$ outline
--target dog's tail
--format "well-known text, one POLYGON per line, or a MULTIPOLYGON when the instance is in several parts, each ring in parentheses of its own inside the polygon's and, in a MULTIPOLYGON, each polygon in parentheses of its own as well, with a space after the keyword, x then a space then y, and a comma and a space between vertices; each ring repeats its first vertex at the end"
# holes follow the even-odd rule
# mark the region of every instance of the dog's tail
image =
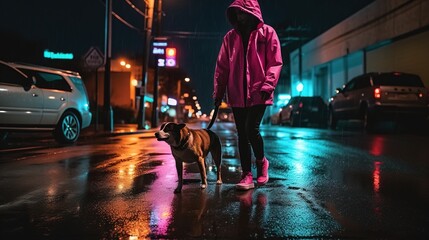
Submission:
POLYGON ((217 118, 218 110, 219 110, 219 106, 215 106, 214 112, 210 121, 209 124, 206 129, 208 129, 209 130, 213 125, 217 118))

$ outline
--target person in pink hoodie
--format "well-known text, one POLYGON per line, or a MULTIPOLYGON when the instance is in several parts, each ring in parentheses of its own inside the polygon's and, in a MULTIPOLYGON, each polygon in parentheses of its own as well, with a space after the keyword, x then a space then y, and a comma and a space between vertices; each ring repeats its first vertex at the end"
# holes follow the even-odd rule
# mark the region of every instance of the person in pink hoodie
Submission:
POLYGON ((252 149, 256 159, 257 171, 257 185, 265 185, 269 180, 268 171, 269 163, 264 154, 264 143, 259 129, 266 107, 273 104, 273 94, 279 78, 282 66, 281 46, 276 31, 270 26, 264 23, 258 0, 235 0, 227 9, 226 13, 229 21, 233 27, 224 37, 217 59, 214 76, 214 91, 213 96, 215 106, 219 106, 226 95, 226 102, 232 107, 238 136, 238 145, 242 171, 241 181, 235 187, 240 190, 245 190, 254 188, 253 176, 251 170, 251 157, 252 149))

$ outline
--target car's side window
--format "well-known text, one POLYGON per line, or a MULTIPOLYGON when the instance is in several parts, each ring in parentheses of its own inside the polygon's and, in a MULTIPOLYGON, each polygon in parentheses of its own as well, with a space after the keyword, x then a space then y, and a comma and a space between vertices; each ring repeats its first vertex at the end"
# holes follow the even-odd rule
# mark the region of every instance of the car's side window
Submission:
POLYGON ((16 85, 18 85, 23 86, 21 85, 25 82, 25 78, 23 75, 11 68, 2 64, 0 64, 0 83, 16 85))
POLYGON ((356 82, 355 89, 362 89, 370 86, 370 84, 369 77, 365 75, 366 76, 361 76, 356 79, 356 82))
POLYGON ((293 105, 297 103, 298 98, 294 97, 292 98, 290 99, 292 100, 290 100, 288 105, 293 105))
POLYGON ((51 73, 35 71, 24 69, 22 69, 23 71, 36 78, 36 85, 38 88, 51 89, 66 91, 71 91, 71 87, 70 86, 64 78, 60 75, 51 73))
POLYGON ((343 90, 343 91, 347 92, 345 91, 351 91, 355 89, 355 87, 356 79, 351 80, 349 83, 347 83, 343 90))

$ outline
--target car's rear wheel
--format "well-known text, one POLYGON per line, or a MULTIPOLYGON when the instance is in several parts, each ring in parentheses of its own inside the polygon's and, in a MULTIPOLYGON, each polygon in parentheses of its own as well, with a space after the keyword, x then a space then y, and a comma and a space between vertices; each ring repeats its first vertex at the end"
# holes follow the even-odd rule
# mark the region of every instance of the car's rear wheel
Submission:
POLYGON ((374 129, 375 120, 373 115, 368 111, 368 108, 365 108, 363 111, 362 122, 363 120, 363 125, 364 129, 368 132, 372 132, 374 129))
POLYGON ((283 124, 284 126, 282 114, 280 113, 278 117, 277 123, 279 123, 277 124, 282 126, 283 124))
POLYGON ((299 127, 300 125, 300 120, 298 118, 300 117, 295 114, 291 113, 290 118, 290 126, 295 127, 299 127))
POLYGON ((71 111, 66 111, 63 115, 58 123, 56 128, 54 131, 54 136, 56 140, 60 143, 65 143, 67 144, 76 142, 80 134, 81 128, 80 122, 76 114, 71 111))
POLYGON ((336 129, 338 120, 334 113, 332 109, 329 110, 328 124, 331 129, 336 129))

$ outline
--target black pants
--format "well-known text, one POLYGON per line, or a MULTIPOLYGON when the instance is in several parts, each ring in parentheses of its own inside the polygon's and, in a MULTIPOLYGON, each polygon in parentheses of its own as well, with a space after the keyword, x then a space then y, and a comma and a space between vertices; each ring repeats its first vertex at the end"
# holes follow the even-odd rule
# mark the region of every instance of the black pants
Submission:
POLYGON ((252 107, 240 108, 232 108, 234 116, 237 131, 238 135, 238 145, 241 165, 243 172, 251 172, 251 151, 253 148, 253 152, 256 159, 262 159, 264 156, 264 143, 260 133, 260 124, 262 120, 266 107, 266 105, 257 105, 252 107))

